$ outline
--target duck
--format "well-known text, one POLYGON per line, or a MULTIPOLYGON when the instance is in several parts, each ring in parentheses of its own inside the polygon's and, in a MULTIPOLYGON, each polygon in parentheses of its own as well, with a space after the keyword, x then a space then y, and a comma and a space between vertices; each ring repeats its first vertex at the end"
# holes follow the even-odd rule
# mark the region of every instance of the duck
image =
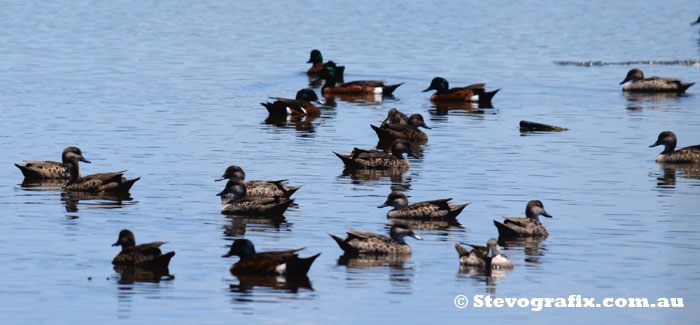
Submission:
POLYGON ((545 226, 540 222, 539 217, 541 215, 552 219, 552 216, 546 212, 541 201, 537 200, 532 200, 527 203, 525 213, 527 218, 515 217, 506 217, 503 223, 494 220, 494 223, 498 230, 499 236, 506 237, 547 237, 549 233, 545 226))
POLYGON ((389 124, 394 124, 407 125, 408 123, 408 117, 397 109, 396 108, 392 108, 388 111, 387 116, 388 117, 384 120, 380 126, 382 128, 388 127, 389 124))
POLYGON ((155 242, 137 245, 136 246, 134 234, 128 228, 120 231, 117 241, 111 246, 121 246, 122 248, 120 253, 114 257, 111 264, 122 266, 136 266, 144 268, 167 268, 171 259, 175 254, 174 250, 163 255, 159 247, 168 242, 155 242))
POLYGON ((356 95, 373 94, 387 96, 392 94, 402 83, 391 85, 385 85, 383 81, 379 80, 363 80, 337 84, 339 81, 337 69, 330 66, 325 66, 319 74, 319 78, 325 80, 325 83, 322 88, 321 91, 323 95, 341 94, 350 95, 356 95))
MULTIPOLYGON (((288 186, 284 184, 287 180, 283 179, 281 180, 270 181, 260 180, 254 180, 245 182, 246 190, 246 197, 283 197, 288 198, 301 188, 304 185, 296 186, 288 186)), ((230 179, 237 178, 235 179, 245 180, 245 172, 240 166, 232 165, 227 167, 223 175, 214 181, 221 181, 225 179, 230 179)), ((233 195, 222 195, 222 199, 230 200, 233 195)))
POLYGON ((368 169, 406 169, 410 168, 410 163, 404 158, 403 154, 406 153, 410 156, 416 158, 420 158, 413 153, 408 143, 401 139, 396 139, 391 146, 391 154, 375 150, 367 150, 356 148, 352 151, 350 155, 344 155, 334 152, 335 155, 339 157, 347 168, 368 169))
POLYGON ((412 141, 425 142, 428 138, 427 134, 420 130, 419 127, 430 129, 426 124, 421 114, 413 114, 409 116, 406 124, 401 124, 401 116, 397 114, 394 115, 398 115, 399 123, 383 123, 383 127, 378 127, 374 125, 370 125, 377 135, 380 141, 392 141, 396 139, 406 139, 412 141))
POLYGON ((664 131, 659 134, 656 142, 648 147, 653 147, 661 145, 665 145, 665 149, 656 157, 656 162, 663 163, 696 163, 700 162, 700 145, 689 146, 678 150, 674 150, 677 143, 676 135, 670 131, 664 131))
POLYGON ((686 83, 682 82, 678 79, 672 78, 667 78, 655 77, 645 78, 642 70, 636 68, 629 71, 626 77, 620 84, 623 85, 622 90, 629 92, 645 92, 650 93, 661 92, 682 94, 695 83, 686 83))
POLYGON ((472 250, 470 251, 464 247, 457 243, 456 242, 455 248, 459 255, 460 265, 464 266, 477 267, 485 267, 486 265, 485 259, 488 251, 486 247, 482 246, 475 245, 469 244, 465 244, 472 247, 472 250))
POLYGON ((300 258, 297 253, 304 248, 295 249, 283 251, 275 251, 256 253, 254 245, 249 239, 236 239, 230 248, 229 252, 221 257, 239 256, 240 260, 230 268, 230 272, 234 275, 258 275, 262 276, 277 275, 298 275, 302 276, 307 274, 312 264, 320 253, 307 258, 300 258))
POLYGON ((388 196, 385 202, 377 207, 382 208, 389 206, 395 208, 387 212, 387 218, 394 218, 419 219, 441 219, 454 218, 461 213, 463 209, 472 202, 459 205, 455 205, 449 202, 451 198, 420 202, 409 205, 406 195, 400 191, 392 191, 388 196))
MULTIPOLYGON (((70 178, 70 174, 66 165, 61 162, 51 161, 34 161, 24 160, 25 165, 20 165, 15 163, 15 166, 19 168, 27 180, 66 180, 70 178)), ((80 149, 73 146, 71 146, 64 149, 62 153, 62 161, 68 153, 80 153, 80 149)))
POLYGON ((487 242, 487 247, 468 244, 473 249, 470 251, 456 243, 455 246, 460 258, 460 265, 464 266, 473 267, 486 268, 487 270, 506 269, 512 269, 514 265, 512 261, 500 251, 497 240, 494 238, 490 238, 487 242))
POLYGON ((447 80, 441 77, 436 77, 432 79, 430 86, 422 91, 425 92, 435 89, 436 93, 431 96, 430 100, 436 102, 477 102, 481 104, 489 104, 495 95, 500 89, 489 92, 485 90, 486 83, 474 84, 464 87, 449 88, 449 84, 447 80))
POLYGON ((223 190, 216 195, 221 196, 227 194, 231 194, 231 199, 227 201, 221 209, 221 213, 227 215, 263 216, 281 216, 294 201, 294 199, 288 199, 284 197, 246 197, 247 192, 245 183, 241 179, 233 178, 228 181, 224 190, 223 190))
POLYGON ((402 224, 395 224, 390 229, 390 238, 382 235, 351 229, 347 230, 347 238, 341 238, 332 234, 329 234, 337 243, 346 255, 356 256, 357 255, 381 255, 404 254, 411 254, 411 247, 405 242, 404 237, 412 237, 418 240, 423 240, 420 236, 416 235, 409 226, 402 224))
POLYGON ((311 101, 318 101, 318 98, 315 92, 309 88, 298 90, 295 99, 290 99, 275 97, 269 97, 276 101, 272 102, 261 103, 267 110, 270 116, 276 116, 274 117, 284 116, 303 117, 301 116, 317 117, 321 115, 321 111, 316 106, 311 103, 311 101))
POLYGON ((336 63, 332 61, 329 61, 325 63, 323 61, 323 57, 319 49, 313 49, 310 53, 310 57, 307 63, 311 63, 312 65, 307 71, 307 75, 315 75, 321 72, 324 67, 330 67, 335 68, 338 75, 338 80, 343 80, 343 76, 345 67, 336 65, 336 63))
POLYGON ((72 148, 66 152, 67 148, 63 151, 66 153, 62 158, 62 163, 66 166, 69 171, 70 177, 64 186, 65 191, 86 192, 128 192, 133 185, 140 177, 132 179, 126 179, 123 175, 126 170, 116 172, 100 173, 81 177, 79 162, 92 163, 85 158, 79 148, 72 148))

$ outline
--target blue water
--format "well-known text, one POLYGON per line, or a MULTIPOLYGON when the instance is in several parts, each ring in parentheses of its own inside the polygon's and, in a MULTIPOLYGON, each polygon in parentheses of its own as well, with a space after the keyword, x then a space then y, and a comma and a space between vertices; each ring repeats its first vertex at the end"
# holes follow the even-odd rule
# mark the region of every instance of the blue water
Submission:
POLYGON ((0 231, 0 309, 4 323, 113 323, 123 320, 133 323, 327 322, 392 321, 424 322, 504 321, 618 321, 686 323, 698 318, 700 271, 700 168, 662 168, 653 161, 660 148, 648 148, 662 130, 674 130, 681 146, 700 144, 700 103, 697 84, 683 97, 625 97, 618 84, 633 66, 647 74, 700 82, 697 65, 608 65, 589 67, 555 64, 559 61, 697 60, 700 49, 693 1, 595 1, 576 3, 553 1, 509 2, 331 2, 325 1, 249 3, 220 1, 180 2, 100 2, 94 1, 4 2, 0 18, 0 151, 0 231), (472 202, 453 224, 415 230, 424 240, 407 239, 414 252, 408 261, 366 267, 337 265, 341 251, 326 233, 343 234, 348 227, 380 233, 388 231, 387 209, 377 209, 393 187, 404 189, 411 202, 451 197, 459 203, 472 202), (283 127, 264 123, 268 113, 258 104, 272 97, 290 97, 309 84, 306 61, 311 49, 319 48, 325 57, 346 66, 345 80, 382 78, 391 83, 404 82, 393 98, 376 103, 338 101, 309 124, 288 123, 283 127), (427 118, 429 140, 408 173, 399 178, 360 179, 343 173, 342 163, 331 152, 374 147, 377 138, 368 125, 380 123, 392 107, 427 118), (25 187, 14 164, 24 160, 59 160, 62 148, 78 145, 92 164, 82 166, 84 174, 128 169, 127 177, 141 177, 124 201, 87 199, 71 202, 55 187, 25 187), (461 274, 454 242, 482 244, 498 234, 491 220, 522 215, 527 200, 540 199, 555 218, 543 220, 550 232, 549 239, 533 245, 503 248, 516 267, 504 277, 461 274), (289 179, 291 184, 305 184, 282 222, 223 217, 217 193, 224 185, 213 181, 230 164, 242 165, 250 179, 289 179), (310 288, 242 287, 227 269, 237 260, 220 258, 236 238, 252 239, 259 251, 306 247, 301 256, 322 253, 309 272, 310 288), (527 308, 457 309, 452 302, 456 294, 504 297, 613 297, 684 297, 685 309, 546 309, 536 313, 527 308), (169 241, 163 248, 177 252, 170 265, 171 280, 123 284, 110 262, 119 249, 110 246, 124 227, 134 231, 137 242, 169 241), (491 109, 437 111, 422 91, 434 76, 443 76, 455 86, 486 82, 488 90, 500 88, 491 109), (521 134, 517 127, 521 119, 568 127, 568 132, 521 134))

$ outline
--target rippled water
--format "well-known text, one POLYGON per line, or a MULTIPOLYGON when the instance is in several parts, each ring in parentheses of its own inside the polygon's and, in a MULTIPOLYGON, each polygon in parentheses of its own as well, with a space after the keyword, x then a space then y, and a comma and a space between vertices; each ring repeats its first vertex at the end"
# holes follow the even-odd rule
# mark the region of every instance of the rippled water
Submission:
MULTIPOLYGON (((255 4, 224 2, 119 2, 59 1, 48 3, 7 2, 0 16, 0 129, 0 203, 2 207, 0 246, 0 308, 5 322, 157 322, 220 323, 234 321, 368 321, 571 320, 689 321, 697 318, 700 235, 700 167, 657 166, 653 159, 661 149, 648 147, 662 130, 674 130, 681 146, 700 144, 700 109, 697 84, 681 97, 624 96, 619 85, 630 65, 579 66, 558 64, 554 61, 607 62, 697 60, 700 47, 692 1, 668 1, 639 5, 638 1, 563 3, 556 1, 463 3, 458 1, 426 2, 278 2, 255 4), (450 197, 470 204, 453 224, 414 225, 424 241, 408 239, 414 254, 406 261, 339 263, 341 251, 326 233, 343 234, 348 227, 380 233, 388 231, 387 209, 377 209, 394 186, 404 190, 412 202, 450 197), (289 97, 308 84, 306 59, 312 47, 346 67, 346 80, 377 78, 403 83, 393 98, 378 102, 338 102, 308 123, 265 124, 267 113, 259 104, 271 96, 289 97), (430 139, 408 173, 400 177, 346 174, 332 151, 348 152, 354 147, 373 148, 377 138, 368 125, 381 122, 389 108, 425 115, 430 139), (83 166, 83 173, 128 169, 127 177, 141 177, 127 197, 115 200, 61 194, 60 186, 23 186, 21 173, 12 165, 24 159, 59 160, 62 148, 78 145, 92 164, 83 166), (554 219, 543 220, 552 234, 545 241, 505 245, 505 253, 516 263, 513 271, 499 278, 460 273, 454 242, 483 243, 497 233, 492 221, 504 215, 520 216, 529 199, 540 199, 554 219), (224 185, 213 181, 230 164, 242 165, 250 179, 289 179, 291 184, 304 184, 283 221, 222 217, 217 193, 224 185), (309 272, 309 283, 284 284, 240 281, 227 272, 234 259, 221 258, 234 238, 252 239, 259 251, 306 247, 303 256, 322 253, 309 272), (685 309, 549 309, 537 313, 525 308, 457 309, 452 303, 456 295, 490 294, 500 297, 567 297, 573 293, 589 297, 684 297, 685 309), (128 281, 114 271, 110 262, 119 249, 110 247, 123 227, 134 230, 137 242, 167 240, 166 248, 177 252, 170 265, 171 276, 157 283, 128 281), (493 100, 494 109, 438 111, 421 91, 438 74, 457 86, 486 81, 489 89, 502 89, 493 100), (521 119, 568 127, 568 132, 521 134, 517 127, 521 119)), ((644 73, 700 82, 694 65, 643 65, 644 73)))

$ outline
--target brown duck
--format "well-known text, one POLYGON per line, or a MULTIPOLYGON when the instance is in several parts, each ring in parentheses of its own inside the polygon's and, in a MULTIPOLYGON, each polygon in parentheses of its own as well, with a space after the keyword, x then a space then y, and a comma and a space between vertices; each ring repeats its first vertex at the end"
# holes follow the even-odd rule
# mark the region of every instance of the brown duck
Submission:
MULTIPOLYGON (((21 170, 26 180, 47 180, 51 179, 66 180, 71 177, 66 165, 60 162, 50 161, 29 161, 25 160, 25 165, 14 164, 21 170)), ((80 154, 80 148, 70 146, 64 149, 62 155, 62 160, 64 160, 67 153, 75 153, 80 154)))
POLYGON ((253 243, 249 240, 245 239, 236 239, 232 245, 228 253, 221 257, 239 256, 241 259, 230 268, 230 272, 235 275, 306 275, 312 264, 320 253, 307 258, 299 258, 297 252, 304 248, 282 251, 277 251, 256 253, 253 243))
POLYGON ((140 177, 130 180, 123 177, 123 173, 127 170, 117 172, 93 174, 81 178, 80 174, 79 161, 90 163, 90 161, 84 158, 80 149, 74 150, 68 151, 63 157, 63 163, 69 171, 70 177, 64 187, 66 191, 95 192, 127 192, 140 177))
POLYGON ((403 123, 400 115, 396 112, 395 119, 398 119, 399 123, 383 123, 383 127, 378 127, 374 125, 370 125, 377 135, 380 141, 392 141, 396 139, 406 139, 412 141, 419 141, 424 142, 428 140, 427 134, 420 130, 419 127, 430 129, 426 124, 421 114, 412 114, 408 119, 407 123, 403 123))
MULTIPOLYGON (((259 180, 254 180, 245 182, 246 190, 246 196, 251 197, 284 197, 288 198, 303 186, 287 186, 283 184, 288 180, 267 181, 259 180)), ((236 179, 245 180, 245 173, 241 167, 233 165, 227 167, 223 175, 214 181, 220 181, 226 179, 236 179)), ((230 200, 232 195, 222 195, 222 199, 230 200)))
POLYGON ((677 139, 675 134, 670 131, 664 131, 659 134, 656 142, 649 147, 654 147, 660 145, 664 145, 664 150, 656 157, 656 161, 660 163, 696 163, 700 162, 700 145, 690 146, 677 150, 675 150, 677 139))
POLYGON ((119 234, 119 239, 111 246, 122 246, 121 252, 113 259, 112 264, 123 266, 137 266, 147 268, 167 268, 170 260, 175 254, 175 252, 170 252, 163 255, 159 247, 167 242, 154 242, 140 245, 136 245, 133 233, 129 230, 124 229, 119 234))
POLYGON ((254 216, 281 216, 294 201, 293 199, 288 199, 284 197, 248 197, 245 183, 239 179, 233 178, 228 181, 224 190, 216 194, 219 196, 230 195, 231 199, 225 203, 221 210, 221 214, 231 215, 254 216))
POLYGON ((402 169, 406 170, 410 167, 410 163, 404 158, 403 154, 406 153, 415 158, 420 158, 412 152, 410 145, 405 140, 397 139, 391 144, 391 154, 375 150, 366 150, 355 148, 350 155, 344 155, 334 152, 343 162, 347 168, 368 169, 402 169))
POLYGON ((548 232, 545 226, 540 222, 539 217, 541 215, 549 218, 553 218, 545 210, 541 201, 537 200, 532 200, 527 203, 525 214, 526 214, 526 218, 516 217, 507 217, 503 223, 494 220, 494 223, 498 230, 499 236, 508 237, 544 237, 548 236, 548 232))
POLYGON ((472 202, 460 205, 455 205, 449 202, 451 198, 420 202, 409 205, 408 200, 405 194, 399 191, 392 191, 383 204, 377 207, 382 208, 391 206, 395 208, 387 212, 387 218, 426 219, 441 219, 454 218, 461 213, 464 208, 472 202))
POLYGON ((464 266, 479 267, 484 267, 488 269, 508 269, 513 268, 513 263, 505 255, 501 253, 497 240, 493 237, 487 241, 487 247, 477 245, 467 244, 473 248, 470 252, 465 248, 456 243, 455 246, 460 258, 460 264, 464 266))
POLYGON ((329 234, 337 243, 346 255, 358 255, 363 254, 374 255, 411 254, 411 249, 405 241, 404 237, 408 236, 422 241, 422 238, 414 233, 411 228, 406 225, 400 224, 396 224, 391 227, 390 232, 390 238, 385 236, 353 229, 348 229, 346 238, 341 238, 332 234, 329 234))

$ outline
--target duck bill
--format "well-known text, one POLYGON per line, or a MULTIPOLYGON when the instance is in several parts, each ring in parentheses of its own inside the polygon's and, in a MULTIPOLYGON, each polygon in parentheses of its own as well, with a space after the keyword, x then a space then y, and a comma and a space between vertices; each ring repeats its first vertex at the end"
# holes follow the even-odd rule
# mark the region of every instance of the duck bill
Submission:
POLYGON ((625 78, 622 82, 618 83, 621 85, 629 81, 629 79, 625 78))
POLYGON ((542 214, 543 216, 549 218, 553 218, 553 216, 552 216, 545 211, 543 211, 542 214))
POLYGON ((215 179, 215 181, 219 182, 217 181, 221 181, 227 178, 225 176, 221 176, 221 177, 215 179))
POLYGON ((427 92, 431 90, 434 90, 430 87, 427 88, 421 91, 423 92, 427 92))
POLYGON ((223 196, 221 195, 225 194, 225 190, 224 190, 220 191, 220 192, 215 195, 217 196, 223 196))
POLYGON ((230 252, 221 256, 223 258, 227 258, 233 256, 233 254, 231 254, 230 252))
POLYGON ((82 156, 79 160, 79 161, 87 163, 91 163, 92 162, 83 157, 82 156))
POLYGON ((423 240, 423 238, 422 237, 415 234, 416 233, 411 232, 408 236, 409 236, 415 239, 419 240, 423 240))
POLYGON ((420 159, 420 157, 414 153, 413 152, 409 152, 406 154, 409 154, 407 155, 417 159, 420 159))
POLYGON ((390 205, 386 202, 378 206, 376 207, 378 208, 383 208, 388 206, 390 205))
POLYGON ((690 23, 691 27, 693 25, 699 24, 700 22, 700 20, 690 23))
POLYGON ((431 129, 431 127, 429 127, 425 124, 422 124, 421 126, 426 129, 431 129))
POLYGON ((661 144, 658 140, 657 142, 656 142, 653 144, 649 146, 649 148, 657 146, 661 144))
POLYGON ((116 243, 115 241, 115 243, 110 246, 114 246, 112 247, 116 246, 119 246, 120 244, 118 240, 116 243))

